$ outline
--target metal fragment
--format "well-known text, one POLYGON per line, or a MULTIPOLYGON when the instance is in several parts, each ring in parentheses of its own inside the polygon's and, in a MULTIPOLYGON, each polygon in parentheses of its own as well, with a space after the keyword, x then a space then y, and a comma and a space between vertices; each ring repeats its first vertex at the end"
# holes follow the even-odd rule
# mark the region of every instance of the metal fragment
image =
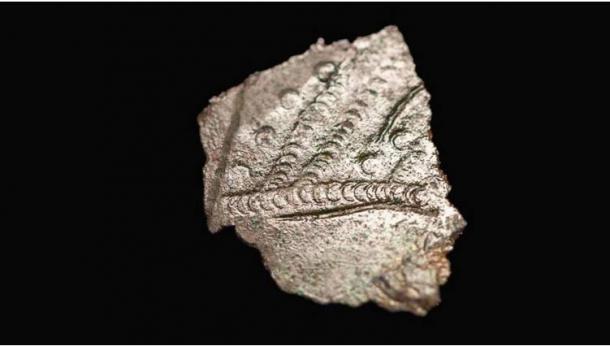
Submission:
POLYGON ((446 198, 450 187, 439 167, 436 149, 431 141, 429 95, 417 74, 410 52, 397 28, 390 26, 375 34, 357 39, 352 43, 343 40, 327 45, 321 39, 306 52, 268 70, 251 75, 241 84, 213 98, 198 118, 202 142, 208 159, 204 167, 205 209, 210 231, 217 232, 223 227, 234 225, 240 237, 260 250, 266 266, 279 286, 285 291, 302 295, 321 303, 340 303, 356 306, 372 301, 389 310, 404 310, 422 316, 440 302, 439 288, 449 277, 449 265, 446 254, 466 222, 446 198))

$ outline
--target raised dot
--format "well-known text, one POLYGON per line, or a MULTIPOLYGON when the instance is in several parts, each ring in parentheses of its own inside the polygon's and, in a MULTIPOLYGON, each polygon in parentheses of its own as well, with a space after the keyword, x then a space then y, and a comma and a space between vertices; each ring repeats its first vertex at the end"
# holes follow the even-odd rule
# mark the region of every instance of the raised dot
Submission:
POLYGON ((355 185, 354 190, 354 196, 358 201, 363 202, 367 202, 367 198, 366 189, 368 183, 359 183, 355 185))
POLYGON ((388 195, 387 197, 386 189, 387 185, 383 184, 378 187, 375 192, 376 192, 377 200, 380 201, 385 201, 389 200, 388 195))
POLYGON ((255 195, 249 196, 248 199, 247 206, 249 210, 253 213, 256 213, 257 211, 260 207, 260 203, 259 198, 260 200, 260 195, 256 194, 255 195), (257 206, 258 203, 258 208, 257 206))
POLYGON ((280 103, 284 109, 290 109, 294 108, 301 102, 301 98, 299 94, 296 90, 292 89, 284 89, 280 94, 280 103))
POLYGON ((326 92, 322 94, 318 97, 318 101, 324 102, 328 104, 333 104, 338 101, 338 97, 334 94, 329 91, 326 92))
POLYGON ((248 208, 247 205, 249 198, 246 196, 239 196, 236 205, 238 210, 243 214, 248 214, 250 213, 248 208))
POLYGON ((352 202, 356 201, 353 188, 354 187, 354 183, 347 183, 342 187, 341 191, 343 199, 346 199, 344 200, 352 202))
POLYGON ((279 193, 276 193, 271 196, 273 196, 272 199, 273 204, 279 209, 283 209, 288 203, 285 197, 283 196, 279 193))
POLYGON ((333 62, 325 61, 326 62, 321 62, 316 65, 314 69, 316 75, 318 79, 324 82, 327 82, 332 76, 336 71, 336 67, 334 63, 333 62))
POLYGON ((296 154, 295 154, 291 152, 285 154, 278 159, 278 164, 287 164, 291 165, 296 162, 297 158, 296 154))
POLYGON ((257 145, 267 147, 271 146, 275 136, 275 130, 270 126, 262 126, 262 127, 255 131, 255 141, 257 145))
POLYGON ((421 205, 427 205, 429 202, 431 195, 428 190, 424 187, 420 187, 413 189, 413 190, 411 194, 411 199, 414 204, 421 205))
POLYGON ((378 164, 374 157, 370 157, 365 160, 361 163, 361 168, 364 173, 369 175, 373 175, 374 174, 376 169, 378 169, 378 164))
POLYGON ((303 121, 298 123, 294 130, 294 133, 297 134, 297 137, 303 135, 308 135, 312 130, 313 132, 313 127, 305 123, 307 121, 311 121, 311 119, 309 115, 305 115, 303 119, 303 121))
POLYGON ((346 120, 341 123, 338 125, 345 129, 352 130, 353 130, 354 126, 355 125, 351 122, 352 121, 346 120))
MULTIPOLYGON (((305 122, 310 124, 313 123, 320 122, 324 120, 324 114, 320 111, 324 111, 323 107, 319 107, 318 105, 312 104, 301 114, 301 118, 302 122, 301 123, 305 122)), ((312 129, 311 126, 307 125, 309 128, 308 130, 312 129)), ((303 124, 301 125, 305 125, 307 124, 303 124)))
POLYGON ((311 110, 318 114, 323 118, 324 118, 328 117, 331 113, 330 112, 330 107, 326 104, 320 101, 316 101, 310 105, 311 110))
POLYGON ((243 164, 236 164, 236 165, 232 167, 229 171, 229 176, 233 179, 246 179, 250 177, 251 177, 251 168, 243 164))
POLYGON ((416 137, 413 133, 406 131, 399 131, 391 135, 391 141, 394 146, 398 149, 400 150, 404 150, 408 148, 412 142, 416 139, 416 137))
POLYGON ((378 187, 378 185, 373 183, 368 184, 368 185, 366 189, 366 193, 367 197, 370 201, 373 201, 377 199, 376 196, 376 191, 378 187))
POLYGON ((388 197, 392 200, 396 202, 401 202, 403 198, 403 194, 405 189, 403 185, 396 184, 391 186, 388 195, 388 197))
POLYGON ((313 202, 313 197, 311 191, 307 188, 311 185, 305 185, 299 187, 296 194, 301 201, 301 202, 305 204, 309 204, 313 202))
POLYGON ((320 204, 324 203, 324 202, 326 198, 323 196, 321 195, 325 194, 326 191, 325 186, 321 185, 317 185, 313 187, 313 199, 316 203, 320 204))
POLYGON ((239 201, 238 197, 229 197, 227 203, 227 207, 235 214, 242 214, 241 211, 238 210, 235 203, 239 201))
POLYGON ((355 118, 357 118, 359 120, 363 119, 362 118, 361 114, 355 109, 349 109, 347 112, 348 116, 355 118))
POLYGON ((329 201, 333 202, 337 201, 341 199, 341 184, 339 183, 332 183, 328 188, 327 197, 329 201))
POLYGON ((270 211, 273 210, 273 206, 271 200, 270 201, 271 196, 268 194, 259 194, 260 198, 258 199, 260 207, 264 210, 266 211, 270 211))

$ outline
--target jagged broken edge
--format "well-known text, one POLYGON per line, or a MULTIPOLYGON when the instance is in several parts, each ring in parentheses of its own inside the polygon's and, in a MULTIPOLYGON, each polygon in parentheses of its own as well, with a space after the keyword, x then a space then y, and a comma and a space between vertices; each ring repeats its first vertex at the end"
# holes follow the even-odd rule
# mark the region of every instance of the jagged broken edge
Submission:
MULTIPOLYGON (((196 118, 200 128, 200 134, 202 145, 206 154, 212 151, 206 144, 202 131, 205 126, 207 120, 212 118, 210 114, 215 104, 221 102, 234 93, 239 94, 243 92, 243 88, 247 86, 249 81, 256 79, 260 74, 269 73, 286 65, 296 63, 300 60, 302 60, 315 49, 338 45, 342 45, 346 44, 351 45, 359 39, 382 34, 386 32, 394 31, 401 36, 403 42, 410 54, 410 50, 402 34, 396 26, 390 25, 375 33, 368 35, 358 37, 352 41, 345 39, 339 40, 326 45, 323 38, 319 38, 316 43, 312 44, 309 49, 301 54, 292 56, 281 63, 265 70, 252 73, 240 84, 232 87, 209 100, 209 105, 204 108, 196 118)), ((462 233, 468 223, 462 218, 462 223, 453 232, 450 238, 445 241, 447 250, 443 252, 443 256, 447 257, 452 250, 455 242, 462 233)), ((208 217, 208 227, 211 233, 215 233, 219 231, 223 228, 229 228, 230 226, 223 227, 220 223, 213 219, 212 211, 215 205, 207 205, 204 201, 204 211, 208 217)), ((214 183, 218 188, 224 176, 224 171, 225 167, 216 168, 214 183)), ((286 291, 292 294, 296 294, 324 305, 338 303, 327 301, 321 301, 315 297, 307 296, 298 292, 286 291)), ((440 304, 440 297, 438 302, 424 311, 409 311, 419 316, 425 316, 434 307, 440 304)), ((438 168, 443 180, 447 183, 448 189, 447 195, 452 187, 449 182, 448 177, 440 167, 438 168)), ((387 309, 387 306, 383 306, 378 302, 374 300, 368 300, 364 302, 355 304, 349 304, 349 306, 355 307, 372 302, 387 309)), ((240 232, 236 232, 237 236, 247 244, 256 248, 260 251, 251 241, 243 237, 240 232)), ((205 171, 210 162, 210 158, 206 155, 203 170, 204 189, 205 187, 205 171)), ((232 137, 227 138, 226 134, 232 130, 230 125, 225 132, 225 146, 230 144, 232 137)), ((273 277, 273 272, 265 259, 265 256, 261 256, 265 267, 273 277)), ((210 199, 215 204, 217 195, 210 199)), ((432 140, 432 134, 430 130, 428 134, 430 140, 432 140)), ((221 153, 230 152, 223 147, 221 153)), ((438 149, 435 144, 436 155, 439 156, 438 149)), ((445 196, 449 203, 455 208, 447 196, 445 196)), ((415 59, 411 60, 416 69, 415 59)), ((439 290, 445 284, 443 283, 439 285, 439 290)), ((401 310, 389 309, 392 311, 403 311, 401 310)), ((426 121, 431 122, 431 117, 426 121)), ((274 278, 274 283, 279 282, 274 278)), ((205 199, 211 196, 206 195, 205 199)), ((449 268, 449 275, 452 273, 449 268)), ((280 289, 284 290, 280 285, 280 289)))

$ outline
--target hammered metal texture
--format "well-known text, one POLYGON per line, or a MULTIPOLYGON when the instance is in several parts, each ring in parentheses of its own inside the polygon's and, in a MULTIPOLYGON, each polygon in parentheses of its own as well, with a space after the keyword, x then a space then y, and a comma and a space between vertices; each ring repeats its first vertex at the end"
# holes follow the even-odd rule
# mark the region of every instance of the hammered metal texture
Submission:
POLYGON ((321 39, 306 52, 266 71, 254 73, 241 84, 213 98, 198 118, 201 137, 207 159, 204 169, 205 207, 209 228, 213 233, 233 224, 240 237, 260 250, 266 266, 279 286, 285 291, 302 295, 320 303, 340 303, 356 306, 372 300, 388 310, 404 310, 422 316, 440 302, 439 288, 447 279, 450 273, 446 254, 466 222, 446 198, 450 187, 440 168, 436 150, 431 139, 429 97, 422 81, 416 74, 413 59, 398 28, 390 26, 377 33, 356 39, 353 43, 343 40, 327 45, 321 39))

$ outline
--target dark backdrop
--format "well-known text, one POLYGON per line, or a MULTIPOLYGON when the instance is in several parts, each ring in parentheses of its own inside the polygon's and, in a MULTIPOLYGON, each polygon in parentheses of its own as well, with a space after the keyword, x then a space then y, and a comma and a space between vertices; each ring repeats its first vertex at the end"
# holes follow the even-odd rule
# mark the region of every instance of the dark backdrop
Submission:
POLYGON ((9 342, 58 343, 577 343, 608 342, 607 226, 591 224, 592 215, 603 215, 605 204, 572 196, 575 191, 601 192, 600 171, 588 172, 592 164, 579 137, 595 130, 589 120, 608 116, 607 109, 591 105, 594 100, 603 100, 608 88, 602 70, 608 59, 603 53, 608 39, 608 5, 469 4, 156 4, 23 5, 9 7, 25 19, 32 15, 48 18, 44 27, 32 20, 36 33, 58 27, 74 53, 92 45, 97 59, 85 62, 95 85, 102 86, 101 101, 88 108, 101 113, 98 117, 85 110, 66 129, 101 139, 93 148, 75 142, 71 149, 97 161, 83 189, 95 188, 95 197, 82 204, 99 214, 80 226, 93 239, 85 245, 70 241, 87 253, 71 259, 84 267, 53 283, 66 291, 56 298, 62 306, 46 312, 40 324, 26 324, 27 331, 9 342), (414 57, 418 73, 431 94, 432 128, 442 164, 453 188, 449 197, 469 223, 450 256, 453 274, 442 290, 443 303, 424 318, 387 312, 370 303, 358 308, 320 304, 280 291, 262 264, 258 252, 240 241, 231 228, 214 235, 207 230, 202 201, 202 167, 204 159, 195 118, 213 96, 245 79, 250 73, 269 68, 306 49, 321 36, 328 42, 370 34, 392 23, 400 28, 414 57), (86 276, 92 285, 74 291, 86 276))

